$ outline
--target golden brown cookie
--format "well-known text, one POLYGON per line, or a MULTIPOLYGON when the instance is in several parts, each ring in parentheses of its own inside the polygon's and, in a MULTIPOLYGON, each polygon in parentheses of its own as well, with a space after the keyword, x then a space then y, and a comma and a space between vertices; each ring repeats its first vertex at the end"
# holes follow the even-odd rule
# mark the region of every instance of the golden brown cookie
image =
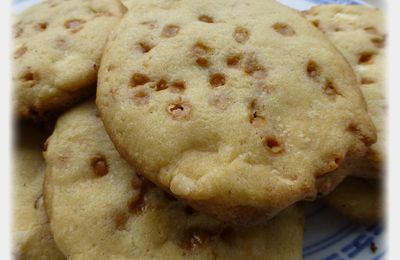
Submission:
POLYGON ((351 177, 349 177, 344 181, 331 193, 324 198, 324 201, 330 206, 349 219, 359 224, 370 225, 378 224, 382 220, 384 204, 383 197, 383 185, 380 181, 351 177))
POLYGON ((119 152, 147 178, 175 196, 186 201, 195 208, 223 220, 255 223, 257 219, 270 217, 297 201, 331 191, 346 175, 341 171, 332 172, 348 157, 363 155, 369 145, 375 142, 375 129, 366 112, 364 102, 351 67, 326 38, 297 12, 273 1, 201 1, 152 0, 148 1, 131 1, 133 5, 109 38, 100 70, 97 97, 97 104, 106 129, 119 152))
POLYGON ((19 117, 41 119, 50 113, 68 106, 80 99, 90 92, 94 91, 99 63, 104 45, 109 34, 119 20, 125 10, 124 6, 117 0, 51 0, 37 4, 15 17, 13 28, 13 44, 14 48, 12 56, 13 62, 12 82, 13 86, 13 101, 14 111, 19 117))
POLYGON ((13 153, 12 197, 13 204, 12 215, 13 222, 12 229, 12 254, 17 259, 66 259, 59 250, 54 242, 43 206, 43 196, 42 188, 44 177, 44 161, 42 155, 42 149, 45 138, 42 130, 24 123, 22 128, 16 134, 17 139, 13 153))
POLYGON ((231 227, 210 217, 195 211, 184 203, 176 200, 155 186, 141 180, 130 165, 123 160, 115 149, 104 129, 102 122, 97 116, 94 102, 88 102, 68 112, 59 118, 54 132, 48 141, 48 148, 45 154, 47 164, 45 190, 45 201, 56 243, 69 259, 267 259, 301 259, 302 253, 304 215, 300 206, 292 206, 268 222, 252 227, 231 227))
POLYGON ((387 110, 387 103, 385 97, 385 71, 386 50, 385 46, 386 40, 386 31, 383 12, 381 10, 364 6, 336 5, 322 5, 313 8, 306 12, 307 19, 328 36, 328 37, 343 54, 352 66, 357 76, 361 90, 367 102, 369 113, 378 131, 378 141, 368 149, 367 156, 352 163, 352 175, 373 178, 381 177, 384 171, 386 135, 385 130, 387 110))

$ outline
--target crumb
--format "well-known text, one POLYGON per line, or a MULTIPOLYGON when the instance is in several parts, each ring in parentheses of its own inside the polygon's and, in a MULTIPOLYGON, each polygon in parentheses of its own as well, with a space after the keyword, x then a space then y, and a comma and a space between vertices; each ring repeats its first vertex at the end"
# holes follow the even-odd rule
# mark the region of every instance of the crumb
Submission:
POLYGON ((376 252, 378 248, 374 242, 371 242, 370 247, 371 252, 374 253, 376 252))

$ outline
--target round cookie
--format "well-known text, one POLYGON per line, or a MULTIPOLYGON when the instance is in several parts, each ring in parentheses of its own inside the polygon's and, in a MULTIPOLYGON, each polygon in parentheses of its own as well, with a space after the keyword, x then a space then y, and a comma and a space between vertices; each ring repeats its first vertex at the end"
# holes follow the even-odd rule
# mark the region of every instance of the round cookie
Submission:
POLYGON ((306 198, 312 199, 333 189, 345 176, 344 170, 334 171, 347 157, 363 155, 367 146, 375 142, 375 129, 367 114, 364 102, 351 67, 321 32, 312 26, 297 12, 273 1, 175 1, 152 1, 132 1, 129 10, 110 37, 101 64, 97 94, 97 105, 106 129, 119 152, 147 178, 173 195, 188 202, 192 207, 226 221, 255 223, 258 219, 270 217, 295 202, 306 198))
POLYGON ((374 178, 381 177, 384 171, 386 134, 385 130, 387 110, 387 103, 385 97, 385 71, 384 73, 386 55, 385 47, 386 31, 383 14, 381 10, 363 6, 339 5, 322 5, 313 8, 306 12, 306 18, 327 35, 327 36, 342 53, 352 66, 357 76, 361 90, 366 100, 368 107, 368 111, 377 129, 378 141, 369 148, 366 156, 357 160, 352 163, 352 175, 363 177, 374 178))
POLYGON ((382 183, 376 180, 372 180, 350 177, 344 181, 331 193, 324 198, 325 203, 343 215, 356 223, 367 225, 373 225, 377 224, 382 220, 383 214, 383 206, 384 202, 382 198, 383 196, 382 183))
POLYGON ((184 203, 177 200, 148 182, 142 181, 128 163, 123 160, 115 149, 104 129, 102 122, 97 116, 94 102, 88 102, 68 112, 59 118, 54 132, 49 139, 45 155, 47 166, 46 171, 45 194, 46 209, 49 214, 50 222, 56 243, 69 259, 253 259, 302 259, 304 216, 302 209, 296 204, 268 222, 252 227, 231 227, 210 217, 196 212, 184 203))
POLYGON ((17 259, 66 259, 57 247, 53 239, 43 205, 42 189, 44 177, 44 160, 42 154, 42 148, 45 138, 42 130, 25 123, 16 135, 17 138, 15 148, 13 152, 12 199, 13 203, 12 214, 13 219, 12 228, 12 254, 17 259))
POLYGON ((19 117, 26 118, 42 119, 50 113, 68 106, 93 91, 96 83, 98 67, 104 45, 109 34, 125 11, 125 7, 117 0, 54 0, 43 2, 35 5, 15 17, 13 28, 13 44, 14 48, 12 56, 13 62, 12 80, 13 88, 13 110, 19 117))

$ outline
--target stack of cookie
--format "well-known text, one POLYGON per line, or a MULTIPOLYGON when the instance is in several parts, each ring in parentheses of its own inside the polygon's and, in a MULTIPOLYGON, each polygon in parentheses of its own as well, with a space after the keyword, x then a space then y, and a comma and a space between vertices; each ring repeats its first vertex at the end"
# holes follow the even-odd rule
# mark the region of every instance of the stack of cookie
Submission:
POLYGON ((15 118, 28 118, 51 125, 51 119, 56 118, 54 129, 44 130, 25 122, 20 124, 15 150, 13 254, 24 259, 302 259, 304 216, 301 201, 322 198, 326 203, 358 223, 373 224, 380 220, 380 197, 379 180, 383 176, 385 103, 383 86, 384 36, 381 11, 365 7, 335 6, 316 7, 302 14, 271 0, 216 1, 142 0, 68 0, 53 0, 38 4, 18 16, 15 23, 13 86, 15 118))

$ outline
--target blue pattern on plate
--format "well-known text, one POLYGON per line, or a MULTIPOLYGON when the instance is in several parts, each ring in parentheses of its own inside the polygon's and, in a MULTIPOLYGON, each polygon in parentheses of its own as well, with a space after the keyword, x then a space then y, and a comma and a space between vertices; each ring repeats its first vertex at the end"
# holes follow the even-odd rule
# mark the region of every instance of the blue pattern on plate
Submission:
POLYGON ((348 260, 352 259, 369 260, 380 260, 384 259, 386 249, 385 245, 384 226, 380 225, 369 227, 354 224, 319 202, 306 203, 306 216, 305 239, 303 251, 303 260, 348 260), (370 249, 372 242, 377 246, 376 253, 370 249))

